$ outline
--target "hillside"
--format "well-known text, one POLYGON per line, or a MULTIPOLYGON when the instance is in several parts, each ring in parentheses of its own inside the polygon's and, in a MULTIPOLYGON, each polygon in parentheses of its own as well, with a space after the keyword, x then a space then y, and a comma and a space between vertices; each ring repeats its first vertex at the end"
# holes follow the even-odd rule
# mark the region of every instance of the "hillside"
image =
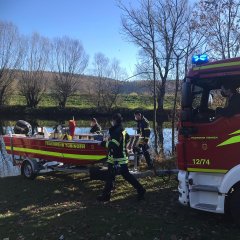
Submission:
MULTIPOLYGON (((150 85, 150 81, 146 80, 134 80, 132 81, 128 81, 122 82, 121 94, 129 94, 133 93, 142 94, 150 94, 151 92, 150 85)), ((76 75, 76 77, 79 83, 78 86, 79 91, 83 94, 87 94, 89 93, 89 89, 91 89, 95 87, 98 80, 97 77, 89 75, 76 75)), ((166 86, 166 93, 169 94, 173 93, 175 86, 175 81, 171 80, 168 80, 166 86)), ((46 78, 48 82, 49 89, 50 89, 52 84, 53 84, 53 80, 54 74, 50 72, 45 72, 46 78)), ((17 83, 21 73, 19 70, 16 75, 15 83, 14 84, 14 88, 17 89, 17 83)), ((109 81, 114 81, 111 79, 109 79, 109 81)))

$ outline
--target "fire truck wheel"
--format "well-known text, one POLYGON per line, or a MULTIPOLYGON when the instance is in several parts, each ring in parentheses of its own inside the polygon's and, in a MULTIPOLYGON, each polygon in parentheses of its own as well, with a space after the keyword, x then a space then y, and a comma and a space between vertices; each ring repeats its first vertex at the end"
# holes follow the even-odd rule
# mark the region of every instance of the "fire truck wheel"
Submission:
POLYGON ((240 203, 239 205, 240 197, 240 188, 237 188, 233 190, 235 191, 231 194, 231 195, 229 203, 231 215, 235 223, 237 223, 240 227, 240 217, 239 219, 240 213, 240 203))
POLYGON ((21 167, 21 172, 24 177, 28 179, 32 179, 31 180, 35 179, 37 175, 34 170, 34 164, 32 164, 28 161, 24 161, 21 167))

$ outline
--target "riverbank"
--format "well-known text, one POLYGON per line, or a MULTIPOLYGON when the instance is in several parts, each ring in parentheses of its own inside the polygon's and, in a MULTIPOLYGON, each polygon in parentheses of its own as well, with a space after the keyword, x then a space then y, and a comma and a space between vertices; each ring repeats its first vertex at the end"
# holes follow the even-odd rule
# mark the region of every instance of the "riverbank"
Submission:
MULTIPOLYGON (((153 99, 151 95, 144 94, 140 95, 136 94, 137 93, 134 93, 130 94, 120 94, 118 97, 116 104, 117 107, 124 108, 134 109, 138 108, 149 109, 153 109, 153 99)), ((84 94, 78 93, 68 98, 68 100, 66 104, 66 107, 75 107, 83 109, 86 108, 92 108, 96 107, 95 103, 92 101, 96 100, 88 94, 84 94)), ((45 93, 40 101, 38 106, 41 107, 55 107, 59 104, 54 99, 51 94, 52 93, 45 93)), ((26 106, 27 104, 26 100, 23 95, 16 94, 12 94, 14 95, 11 95, 7 105, 11 106, 15 106, 19 105, 22 106, 26 106)), ((173 100, 174 99, 173 94, 166 94, 164 104, 164 108, 166 109, 170 109, 172 108, 173 100)))
MULTIPOLYGON (((136 109, 122 108, 124 107, 114 108, 107 112, 102 109, 92 108, 88 108, 68 107, 64 108, 54 107, 47 107, 29 108, 25 106, 17 105, 13 106, 9 105, 11 106, 6 106, 0 107, 0 120, 8 120, 29 119, 52 120, 66 120, 70 119, 74 116, 75 119, 88 119, 92 117, 109 119, 114 113, 120 112, 125 120, 132 120, 134 113, 136 109)), ((161 119, 165 122, 168 121, 170 116, 171 110, 165 110, 163 114, 156 116, 161 119)), ((153 120, 153 110, 141 108, 143 113, 149 120, 153 120)))

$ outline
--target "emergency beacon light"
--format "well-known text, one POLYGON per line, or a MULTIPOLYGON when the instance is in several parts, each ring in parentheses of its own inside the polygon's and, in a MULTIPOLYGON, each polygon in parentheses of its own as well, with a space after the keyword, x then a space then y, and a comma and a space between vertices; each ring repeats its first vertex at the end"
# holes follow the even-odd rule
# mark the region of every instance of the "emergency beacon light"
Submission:
POLYGON ((194 55, 192 58, 192 64, 200 65, 201 64, 207 63, 209 62, 209 58, 207 54, 201 54, 197 55, 194 55))

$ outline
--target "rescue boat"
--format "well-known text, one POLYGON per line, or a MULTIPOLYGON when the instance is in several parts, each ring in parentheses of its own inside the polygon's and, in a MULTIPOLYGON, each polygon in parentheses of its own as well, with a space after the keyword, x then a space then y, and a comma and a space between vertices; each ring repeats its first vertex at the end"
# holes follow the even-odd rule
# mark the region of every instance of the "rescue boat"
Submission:
POLYGON ((43 159, 47 161, 55 161, 67 164, 81 166, 85 166, 89 164, 93 164, 98 163, 106 158, 107 153, 106 148, 100 147, 100 141, 94 140, 66 140, 38 138, 33 137, 29 137, 19 134, 15 134, 11 135, 4 135, 3 138, 8 155, 20 156, 24 159, 29 159, 33 158, 38 159, 43 159))
POLYGON ((71 120, 67 133, 59 132, 48 133, 46 128, 39 128, 36 134, 32 135, 32 128, 30 124, 20 119, 14 127, 14 133, 10 133, 2 136, 7 153, 12 156, 13 162, 18 164, 21 168, 21 173, 27 178, 33 179, 40 171, 49 169, 49 168, 53 169, 60 166, 64 169, 71 167, 72 168, 86 167, 105 161, 107 154, 107 149, 101 146, 102 135, 94 134, 84 134, 85 139, 81 139, 81 136, 74 134, 75 123, 71 120))

